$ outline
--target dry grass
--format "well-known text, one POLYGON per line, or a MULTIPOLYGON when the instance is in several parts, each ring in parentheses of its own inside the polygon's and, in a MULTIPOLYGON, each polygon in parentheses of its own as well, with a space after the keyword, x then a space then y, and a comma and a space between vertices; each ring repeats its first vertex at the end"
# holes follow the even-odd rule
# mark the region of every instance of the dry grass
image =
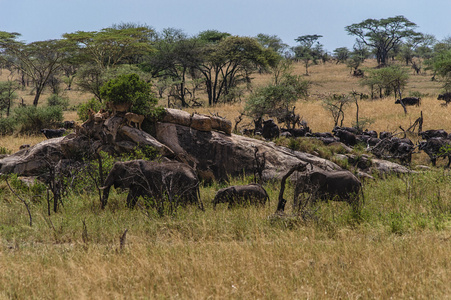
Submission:
POLYGON ((401 237, 383 234, 368 235, 345 229, 340 231, 334 239, 318 236, 315 230, 307 229, 282 232, 278 238, 256 235, 250 241, 189 242, 176 236, 167 241, 149 241, 144 237, 129 236, 132 241, 123 253, 110 246, 84 246, 79 244, 43 245, 24 250, 5 250, 0 255, 2 270, 0 277, 1 296, 6 298, 99 299, 126 298, 237 299, 344 299, 374 298, 379 299, 399 298, 430 299, 447 298, 451 295, 449 259, 451 253, 448 241, 437 233, 423 232, 401 237))
MULTIPOLYGON (((265 208, 213 209, 210 202, 219 186, 203 187, 201 193, 206 205, 205 213, 190 207, 171 217, 146 216, 139 208, 131 211, 124 207, 125 195, 113 191, 106 211, 99 211, 97 194, 70 195, 64 198, 64 207, 60 213, 47 217, 45 201, 32 204, 33 227, 29 227, 25 208, 8 190, 4 182, 0 182, 0 299, 110 299, 114 298, 141 299, 356 299, 377 298, 449 299, 451 295, 451 265, 451 192, 449 171, 438 170, 430 173, 365 183, 365 204, 361 219, 355 218, 346 203, 333 203, 319 207, 317 222, 303 222, 296 218, 271 218, 277 205, 278 185, 265 185, 273 202, 265 208), (127 227, 128 233, 124 249, 120 249, 119 238, 127 227), (83 221, 87 226, 87 235, 83 236, 83 221)), ((436 99, 440 84, 430 81, 428 76, 411 76, 408 90, 429 94, 419 108, 413 107, 406 116, 401 107, 394 104, 394 98, 360 102, 360 116, 374 119, 371 129, 395 131, 400 125, 406 129, 423 111, 424 129, 441 128, 451 131, 449 108, 441 107, 436 99)), ((296 103, 297 111, 314 131, 330 131, 333 125, 331 116, 321 105, 321 97, 330 93, 366 92, 342 65, 327 64, 311 67, 308 79, 313 83, 310 99, 296 103)), ((202 113, 218 113, 233 121, 242 109, 244 103, 189 109, 202 113)), ((30 136, 0 137, 0 146, 16 151, 21 144, 34 144, 45 138, 30 136)), ((349 126, 355 117, 355 109, 352 105, 345 112, 345 125, 349 126)), ((68 93, 73 104, 91 97, 74 92, 68 93)), ((261 86, 270 80, 269 74, 256 78, 256 83, 261 86)), ((77 119, 75 112, 66 112, 65 119, 77 119)), ((33 192, 26 189, 22 194, 27 201, 33 192)), ((303 66, 297 64, 296 73, 304 74, 303 66)), ((287 200, 292 198, 292 189, 287 187, 287 200)), ((233 184, 247 179, 237 179, 233 184)), ((25 94, 27 100, 33 99, 25 94)))

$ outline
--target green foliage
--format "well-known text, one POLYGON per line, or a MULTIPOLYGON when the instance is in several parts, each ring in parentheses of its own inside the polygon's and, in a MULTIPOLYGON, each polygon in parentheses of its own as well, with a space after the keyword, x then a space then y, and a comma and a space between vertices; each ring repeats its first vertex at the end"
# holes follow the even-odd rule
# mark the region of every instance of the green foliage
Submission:
POLYGON ((91 109, 96 112, 103 108, 105 108, 105 105, 94 98, 91 98, 91 99, 84 103, 79 104, 77 108, 77 114, 80 120, 85 121, 88 119, 88 113, 90 109, 91 109))
POLYGON ((47 106, 57 106, 61 107, 62 110, 67 110, 67 109, 69 105, 69 100, 67 97, 63 97, 59 95, 55 94, 53 94, 47 98, 47 106))
POLYGON ((133 74, 123 74, 106 82, 100 89, 100 94, 102 98, 114 104, 121 104, 130 103, 132 106, 131 111, 140 114, 147 116, 151 114, 158 100, 151 90, 151 86, 136 74, 132 73, 133 74))
POLYGON ((422 93, 418 91, 409 91, 408 97, 409 95, 409 97, 413 97, 422 98, 427 97, 430 95, 426 93, 422 93))
POLYGON ((323 107, 331 113, 334 121, 334 127, 337 126, 342 126, 344 118, 344 111, 346 107, 348 107, 353 100, 348 95, 342 94, 343 95, 336 94, 332 94, 323 99, 323 107))
POLYGON ((383 66, 386 66, 389 51, 401 44, 405 40, 408 38, 412 38, 422 35, 414 31, 417 25, 403 16, 396 16, 383 19, 369 19, 345 27, 345 29, 349 35, 355 35, 358 41, 365 44, 374 49, 378 63, 383 66))
POLYGON ((274 51, 282 55, 284 51, 288 48, 288 45, 284 43, 283 42, 278 36, 274 35, 270 35, 259 33, 256 38, 257 40, 263 47, 272 49, 274 51))
POLYGON ((304 80, 299 76, 285 74, 278 84, 271 84, 267 86, 259 88, 249 96, 246 102, 245 109, 246 114, 256 119, 263 117, 264 115, 268 115, 272 117, 280 117, 286 113, 286 112, 291 110, 293 104, 300 98, 307 96, 310 83, 304 80))
POLYGON ((6 112, 6 116, 9 116, 11 108, 13 104, 13 101, 18 97, 16 93, 15 92, 18 88, 19 90, 19 85, 17 82, 13 81, 7 81, 5 82, 0 82, 0 114, 3 110, 4 111, 6 112))
POLYGON ((293 48, 294 54, 295 52, 295 57, 303 61, 305 67, 306 73, 304 74, 308 75, 308 68, 311 60, 315 64, 317 64, 319 59, 322 59, 326 55, 322 47, 323 47, 317 40, 323 36, 318 35, 310 35, 300 36, 294 40, 301 44, 293 48))
POLYGON ((0 155, 9 154, 11 154, 11 150, 8 149, 4 147, 0 147, 0 155))
POLYGON ((17 125, 17 122, 15 118, 11 117, 6 117, 8 118, 0 118, 0 135, 4 135, 11 134, 13 133, 17 125))
POLYGON ((341 48, 336 48, 333 52, 334 57, 337 61, 337 63, 343 63, 347 61, 351 54, 348 48, 346 47, 339 47, 341 48))
POLYGON ((147 145, 144 146, 139 146, 134 149, 129 153, 125 153, 121 156, 121 160, 124 161, 139 159, 149 160, 153 160, 157 159, 161 156, 159 150, 151 146, 147 145))
POLYGON ((14 110, 14 116, 17 121, 17 124, 21 133, 38 133, 41 129, 45 128, 49 128, 56 127, 63 121, 63 115, 61 107, 57 106, 45 107, 27 106, 25 107, 19 107, 14 110))
POLYGON ((405 68, 397 65, 386 67, 378 69, 369 69, 365 70, 367 75, 361 82, 362 85, 367 86, 371 89, 371 95, 374 99, 375 90, 379 92, 379 97, 382 98, 389 95, 394 94, 395 98, 404 89, 408 82, 409 76, 405 68))

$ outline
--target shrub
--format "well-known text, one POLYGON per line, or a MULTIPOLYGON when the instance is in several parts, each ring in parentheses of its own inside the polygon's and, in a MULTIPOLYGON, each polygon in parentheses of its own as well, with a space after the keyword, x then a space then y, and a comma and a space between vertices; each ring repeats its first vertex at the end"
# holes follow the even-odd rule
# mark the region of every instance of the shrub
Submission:
POLYGON ((97 112, 98 111, 102 108, 104 108, 104 104, 100 103, 99 101, 94 98, 91 99, 84 103, 79 104, 77 108, 77 114, 80 120, 85 121, 88 119, 88 113, 89 109, 91 109, 97 112))
POLYGON ((20 107, 15 109, 14 114, 16 120, 21 133, 37 133, 43 128, 48 128, 57 127, 63 120, 62 108, 58 106, 44 107, 26 106, 28 107, 20 107))
POLYGON ((13 133, 16 127, 17 123, 15 119, 11 117, 7 117, 9 118, 0 118, 0 135, 4 135, 11 134, 13 133))
POLYGON ((133 106, 131 110, 133 112, 147 116, 151 114, 158 100, 152 92, 150 84, 140 79, 137 74, 133 73, 134 74, 128 74, 120 75, 117 77, 106 82, 100 89, 100 94, 103 99, 114 104, 120 104, 129 103, 133 106))
POLYGON ((62 97, 56 94, 52 94, 48 99, 47 97, 47 104, 49 107, 52 106, 60 106, 62 110, 67 110, 67 109, 69 105, 69 99, 64 97, 62 97))
POLYGON ((8 149, 4 147, 0 147, 0 155, 9 154, 11 154, 11 150, 8 149))

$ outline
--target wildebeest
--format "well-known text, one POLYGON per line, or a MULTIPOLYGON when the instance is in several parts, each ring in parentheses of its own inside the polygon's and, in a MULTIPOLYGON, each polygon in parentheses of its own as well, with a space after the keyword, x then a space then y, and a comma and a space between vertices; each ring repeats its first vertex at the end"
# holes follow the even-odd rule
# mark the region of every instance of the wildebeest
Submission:
POLYGON ((62 127, 66 129, 73 129, 75 124, 75 121, 65 121, 62 123, 62 127))
POLYGON ((404 104, 404 106, 420 106, 421 102, 421 99, 417 97, 405 97, 407 98, 397 99, 395 102, 395 104, 404 104))
POLYGON ((442 158, 448 157, 448 162, 447 167, 449 167, 451 163, 451 152, 448 150, 451 146, 451 141, 447 139, 438 137, 434 137, 420 143, 418 148, 426 153, 430 158, 433 165, 435 167, 437 158, 444 157, 442 158))
POLYGON ((316 132, 312 133, 307 133, 306 136, 311 137, 315 137, 328 138, 332 138, 334 137, 332 133, 328 132, 316 132))
POLYGON ((63 136, 63 135, 66 131, 66 129, 62 128, 58 129, 43 129, 42 128, 41 133, 43 133, 47 139, 49 139, 63 136))
POLYGON ((339 129, 334 129, 334 133, 336 137, 337 136, 343 144, 350 146, 355 146, 357 142, 356 135, 351 132, 345 130, 339 129))
POLYGON ((394 135, 391 132, 383 131, 379 133, 379 138, 382 139, 390 138, 394 135))
POLYGON ((332 131, 334 133, 339 130, 343 130, 349 132, 350 132, 356 135, 361 133, 361 130, 358 129, 354 127, 345 127, 335 126, 332 131))
POLYGON ((437 100, 443 100, 445 101, 444 105, 448 105, 451 100, 451 92, 445 92, 447 93, 439 94, 437 100))
POLYGON ((420 132, 419 134, 423 139, 427 140, 434 137, 439 137, 446 138, 448 137, 448 133, 444 130, 443 129, 439 129, 437 130, 428 130, 420 132))
POLYGON ((371 147, 376 145, 381 139, 377 138, 377 135, 376 137, 372 137, 372 136, 366 134, 362 134, 357 136, 356 137, 358 143, 362 143, 366 145, 367 147, 371 147))
POLYGON ((371 151, 376 157, 385 159, 389 158, 393 158, 398 159, 403 163, 410 163, 411 161, 412 154, 415 148, 414 144, 410 139, 406 138, 401 138, 394 137, 390 138, 381 139, 371 150, 371 151))
POLYGON ((272 139, 278 137, 280 132, 279 128, 274 122, 272 119, 269 119, 263 122, 262 135, 265 139, 272 139))
POLYGON ((366 130, 362 132, 362 135, 366 135, 371 137, 376 138, 378 137, 378 133, 376 131, 372 130, 370 130, 366 129, 366 130))

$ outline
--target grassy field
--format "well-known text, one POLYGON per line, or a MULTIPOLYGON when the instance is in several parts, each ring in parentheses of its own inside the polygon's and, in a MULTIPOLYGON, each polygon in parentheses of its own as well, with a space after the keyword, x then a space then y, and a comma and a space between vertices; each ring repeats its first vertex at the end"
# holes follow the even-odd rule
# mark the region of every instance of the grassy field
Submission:
MULTIPOLYGON (((291 201, 287 206, 287 215, 275 215, 279 186, 275 183, 264 184, 271 198, 270 204, 263 208, 246 207, 229 210, 221 205, 214 211, 211 203, 216 191, 223 186, 216 183, 201 188, 201 196, 205 205, 205 213, 193 207, 180 209, 172 216, 158 216, 155 211, 138 208, 131 211, 125 207, 126 194, 113 190, 106 210, 100 210, 98 195, 91 190, 70 193, 63 198, 64 206, 59 213, 47 215, 46 190, 25 188, 12 177, 10 182, 21 198, 30 204, 33 225, 29 227, 29 218, 25 206, 8 188, 5 181, 0 181, 0 299, 258 299, 406 299, 450 299, 451 292, 451 173, 441 167, 422 173, 364 182, 365 203, 360 214, 356 216, 346 203, 321 203, 311 209, 316 212, 306 219, 291 215, 291 201), (126 230, 125 240, 120 241, 126 230)), ((425 129, 442 128, 451 132, 449 108, 440 106, 436 98, 440 90, 440 83, 430 81, 430 75, 411 76, 407 91, 418 91, 426 95, 420 107, 409 108, 407 116, 393 98, 360 102, 360 116, 374 119, 369 128, 379 131, 406 128, 423 112, 425 129)), ((343 65, 328 64, 310 67, 312 87, 310 99, 296 103, 297 112, 308 122, 313 131, 330 131, 333 125, 332 118, 321 105, 320 98, 329 93, 367 92, 343 65)), ((197 108, 189 111, 219 114, 233 120, 242 108, 243 102, 234 105, 197 108)), ((34 144, 45 138, 38 136, 0 137, 0 145, 15 152, 22 143, 34 144)), ((68 94, 73 104, 86 99, 90 96, 74 91, 68 94)), ((356 115, 352 106, 346 110, 345 125, 349 126, 356 115)), ((429 164, 424 155, 415 154, 413 164, 429 164)), ((256 78, 256 85, 264 85, 271 77, 266 75, 256 78)), ((235 178, 229 184, 248 183, 251 178, 235 178)), ((72 120, 78 118, 74 112, 66 112, 65 119, 72 120)), ((292 199, 292 187, 288 185, 285 198, 292 199)), ((303 66, 296 66, 296 73, 303 74, 303 66)), ((23 91, 25 102, 33 98, 23 91)))

